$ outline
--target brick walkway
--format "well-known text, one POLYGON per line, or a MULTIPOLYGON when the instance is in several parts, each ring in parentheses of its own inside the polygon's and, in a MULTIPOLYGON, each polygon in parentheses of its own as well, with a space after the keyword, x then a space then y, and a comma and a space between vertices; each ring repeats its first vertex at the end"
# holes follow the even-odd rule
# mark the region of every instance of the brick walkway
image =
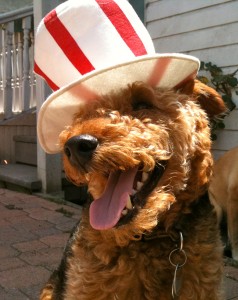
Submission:
POLYGON ((61 258, 63 249, 73 226, 79 218, 80 214, 80 208, 76 208, 55 203, 49 201, 35 196, 13 192, 8 190, 0 189, 0 300, 25 300, 30 299, 34 300, 38 299, 39 292, 42 286, 47 280, 53 269, 57 267, 61 258))
MULTIPOLYGON (((52 271, 58 264, 61 258, 63 249, 69 235, 71 229, 79 218, 81 212, 80 207, 55 203, 32 195, 23 194, 4 189, 0 189, 0 300, 37 300, 41 287, 47 280, 52 271)), ((224 278, 226 290, 226 300, 238 300, 238 268, 226 265, 224 278)))

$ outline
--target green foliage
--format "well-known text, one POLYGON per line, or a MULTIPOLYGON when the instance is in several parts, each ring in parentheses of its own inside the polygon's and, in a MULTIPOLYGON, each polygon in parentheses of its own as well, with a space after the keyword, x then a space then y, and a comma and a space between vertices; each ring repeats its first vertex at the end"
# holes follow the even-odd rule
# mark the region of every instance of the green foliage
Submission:
MULTIPOLYGON (((228 111, 226 115, 236 107, 233 101, 232 97, 233 97, 232 93, 238 86, 238 80, 235 76, 238 71, 238 69, 233 72, 234 73, 224 74, 221 68, 210 62, 206 63, 202 61, 200 69, 201 71, 205 71, 208 76, 202 75, 197 78, 205 84, 214 88, 222 97, 227 107, 228 111)), ((212 139, 214 140, 217 138, 215 132, 216 130, 225 128, 225 124, 224 124, 223 120, 225 116, 212 120, 211 127, 212 125, 212 139)), ((237 90, 236 92, 237 96, 238 94, 237 90)))

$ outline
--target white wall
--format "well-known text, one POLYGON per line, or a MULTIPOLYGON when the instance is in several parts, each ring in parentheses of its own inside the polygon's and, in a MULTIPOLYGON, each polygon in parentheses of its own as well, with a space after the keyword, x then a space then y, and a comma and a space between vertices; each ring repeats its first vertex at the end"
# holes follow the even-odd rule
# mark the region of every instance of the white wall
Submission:
MULTIPOLYGON (((206 62, 211 62, 222 68, 224 73, 230 73, 238 68, 238 0, 146 0, 146 26, 153 39, 155 46, 157 52, 181 52, 193 55, 206 62)), ((215 159, 226 151, 238 145, 238 109, 235 109, 225 120, 226 129, 218 132, 218 138, 213 145, 215 159)), ((238 97, 236 94, 234 100, 238 108, 238 97)))
POLYGON ((33 0, 0 0, 0 14, 12 11, 25 7, 33 5, 33 0))

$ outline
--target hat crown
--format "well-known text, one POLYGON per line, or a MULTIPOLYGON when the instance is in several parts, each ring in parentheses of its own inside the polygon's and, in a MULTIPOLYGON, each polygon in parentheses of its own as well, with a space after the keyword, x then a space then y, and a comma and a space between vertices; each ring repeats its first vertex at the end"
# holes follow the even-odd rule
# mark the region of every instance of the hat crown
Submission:
POLYGON ((36 32, 35 49, 35 65, 34 70, 46 80, 54 91, 74 81, 79 79, 84 75, 96 70, 100 70, 111 66, 133 60, 136 57, 155 53, 153 43, 149 34, 137 15, 127 0, 69 0, 60 5, 50 12, 41 22, 36 32))
POLYGON ((86 107, 90 101, 94 101, 104 95, 121 90, 136 81, 144 82, 154 88, 173 88, 179 86, 188 80, 194 80, 199 67, 199 61, 193 56, 171 53, 156 54, 154 48, 153 43, 146 29, 127 0, 69 0, 58 6, 45 17, 41 22, 36 33, 35 44, 35 63, 34 70, 46 80, 54 91, 43 104, 38 114, 37 130, 40 143, 44 150, 49 153, 56 153, 60 151, 59 140, 59 133, 72 123, 76 112, 79 116, 82 107, 86 107))

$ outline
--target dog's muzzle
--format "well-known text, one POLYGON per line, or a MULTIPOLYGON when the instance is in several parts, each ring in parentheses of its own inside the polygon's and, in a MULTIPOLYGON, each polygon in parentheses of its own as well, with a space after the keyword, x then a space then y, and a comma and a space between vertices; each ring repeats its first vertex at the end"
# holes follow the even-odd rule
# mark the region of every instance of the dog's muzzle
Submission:
POLYGON ((65 155, 66 155, 71 163, 72 164, 76 166, 81 167, 83 166, 91 160, 92 156, 98 145, 98 140, 96 137, 86 134, 82 134, 84 135, 79 135, 71 137, 66 143, 64 147, 64 151, 65 155))

